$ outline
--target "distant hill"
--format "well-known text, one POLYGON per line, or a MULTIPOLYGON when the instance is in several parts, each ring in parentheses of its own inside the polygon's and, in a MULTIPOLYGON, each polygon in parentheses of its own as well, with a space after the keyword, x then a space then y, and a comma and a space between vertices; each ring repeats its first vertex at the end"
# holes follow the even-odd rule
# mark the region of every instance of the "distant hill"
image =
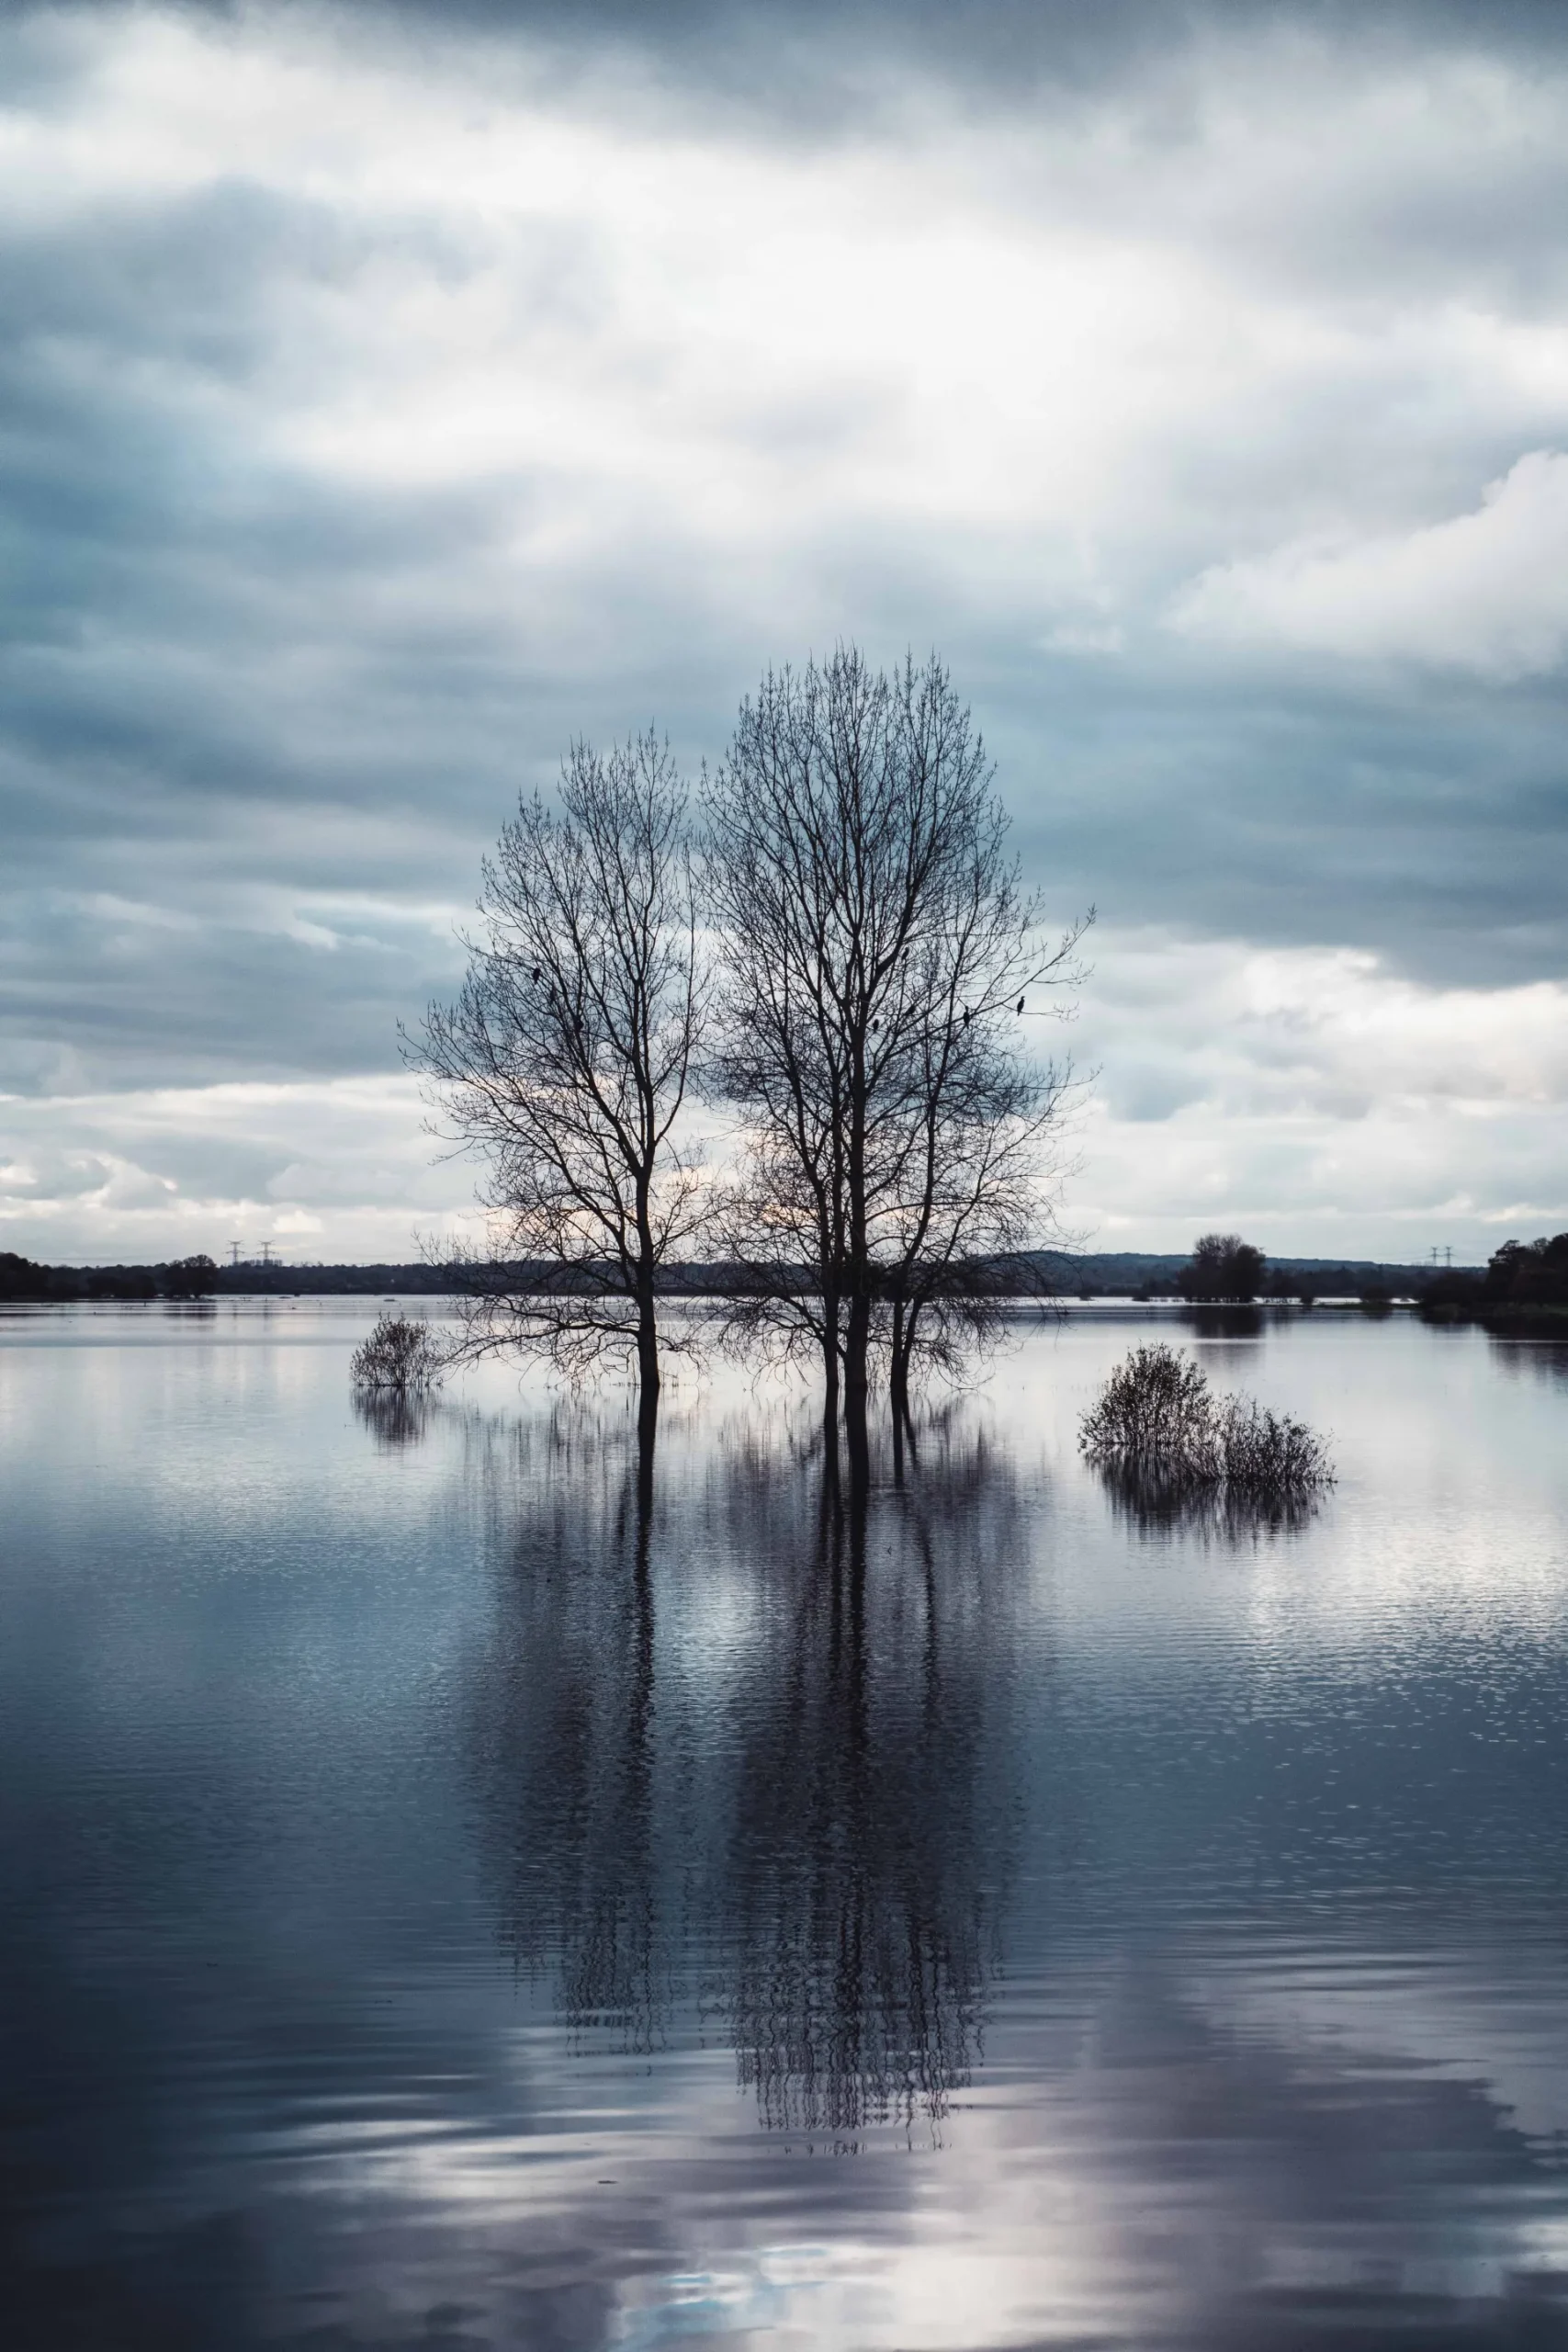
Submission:
MULTIPOLYGON (((454 1286, 444 1270, 425 1263, 225 1264, 192 1260, 149 1265, 44 1266, 9 1253, 0 1253, 0 1297, 13 1301, 125 1300, 233 1295, 398 1295, 446 1294, 454 1286)), ((1173 1295, 1176 1277, 1190 1260, 1178 1252, 1040 1252, 1037 1261, 1053 1289, 1064 1295, 1173 1295)), ((1288 1256, 1269 1259, 1269 1280, 1325 1295, 1359 1295, 1370 1284, 1397 1295, 1420 1295, 1438 1278, 1432 1265, 1288 1256)), ((719 1263, 671 1267, 664 1282, 669 1292, 722 1291, 726 1286, 726 1269, 719 1263)), ((1481 1276, 1483 1268, 1444 1270, 1446 1279, 1481 1276)))
MULTIPOLYGON (((1190 1262, 1190 1253, 1094 1252, 1040 1252, 1039 1261, 1055 1289, 1069 1294, 1087 1289, 1102 1294, 1127 1295, 1140 1289, 1172 1286, 1179 1272, 1190 1262)), ((1369 1283, 1377 1283, 1396 1295, 1414 1295, 1431 1283, 1437 1271, 1429 1262, 1423 1263, 1269 1255, 1269 1278, 1287 1278, 1323 1295, 1357 1295, 1369 1283)), ((1484 1271, 1454 1267, 1452 1272, 1484 1271)))

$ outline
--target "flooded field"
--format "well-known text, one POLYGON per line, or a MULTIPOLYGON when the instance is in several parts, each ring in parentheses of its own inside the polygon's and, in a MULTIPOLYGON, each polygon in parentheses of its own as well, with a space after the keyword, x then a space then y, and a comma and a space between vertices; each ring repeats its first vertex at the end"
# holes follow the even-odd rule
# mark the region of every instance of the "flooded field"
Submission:
POLYGON ((280 1301, 197 1309, 46 1310, 0 1319, 0 2084, 6 2342, 17 2346, 654 2346, 691 2337, 831 2346, 1550 2345, 1568 2340, 1568 1348, 1349 1314, 1209 1319, 1097 1310, 1025 1334, 976 1393, 928 1411, 899 1454, 882 1438, 863 1499, 829 1476, 807 1395, 726 1372, 669 1391, 651 1464, 620 1392, 574 1398, 491 1367, 421 1407, 355 1409, 346 1365, 376 1305, 280 1301), (1117 1357, 1155 1329, 1192 1349, 1211 1375, 1328 1433, 1339 1483, 1298 1513, 1142 1508, 1079 1462, 1077 1419, 1117 1357))

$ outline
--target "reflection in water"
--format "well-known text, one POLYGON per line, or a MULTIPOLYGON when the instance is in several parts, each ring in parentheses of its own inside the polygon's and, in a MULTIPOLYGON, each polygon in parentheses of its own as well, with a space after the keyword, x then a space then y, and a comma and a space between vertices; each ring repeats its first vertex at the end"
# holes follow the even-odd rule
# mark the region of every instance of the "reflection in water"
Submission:
POLYGON ((1201 1340, 1259 1340, 1265 1332, 1265 1311, 1257 1306, 1240 1305, 1196 1304, 1182 1311, 1180 1321, 1201 1340))
POLYGON ((995 1956, 996 1899, 1004 1858, 989 1851, 998 1812, 976 1804, 985 1778, 994 1588, 1017 1555, 1017 1498, 1010 1473, 978 1437, 962 1440, 949 1422, 917 1432, 904 1485, 839 1493, 829 1477, 801 1472, 786 1454, 734 1458, 727 1537, 764 1566, 775 1600, 769 1641, 753 1652, 741 1697, 738 1789, 725 1887, 731 1973, 724 1995, 740 2072, 768 2125, 850 2143, 877 2121, 939 2123, 953 2092, 966 2082, 979 2045, 981 1994, 995 1956))
POLYGON ((655 1476, 651 1436, 592 1407, 566 1407, 511 1439, 514 1491, 496 1640, 484 1671, 475 1733, 502 1872, 505 1938, 524 1968, 550 1971, 565 2018, 634 2052, 659 2047, 676 2001, 691 1996, 728 2041, 763 2125, 847 2148, 879 2123, 933 2132, 976 2063, 1007 1859, 993 1778, 1009 1573, 1022 1544, 1013 1473, 980 1435, 936 1416, 874 1466, 869 1487, 837 1476, 813 1422, 741 1420, 694 1462, 682 1434, 655 1476), (691 1623, 693 1562, 716 1563, 730 1589, 699 1601, 744 1617, 743 1635, 691 1623), (655 1623, 665 1596, 682 1622, 661 1647, 655 1623))
POLYGON ((393 1451, 419 1442, 425 1435, 435 1403, 427 1394, 390 1388, 376 1389, 356 1388, 352 1392, 355 1413, 374 1434, 379 1450, 393 1451))
POLYGON ((1109 1460, 1094 1466, 1115 1518, 1146 1540, 1174 1542, 1179 1539, 1235 1547, 1303 1531, 1318 1515, 1324 1498, 1321 1490, 1274 1492, 1234 1486, 1230 1482, 1196 1479, 1150 1464, 1109 1460))
POLYGON ((1488 1333, 1489 1348, 1494 1359, 1506 1373, 1514 1377, 1531 1377, 1568 1388, 1568 1337, 1551 1338, 1495 1330, 1488 1333))
POLYGON ((1154 1575, 1132 1497, 1120 1516, 1076 1450, 1078 1413, 1129 1342, 1111 1313, 1029 1338, 988 1394, 834 1487, 812 1421, 675 1396, 649 1458, 628 1411, 520 1408, 511 1374, 464 1381, 412 1446, 345 1413, 347 1360, 367 1318, 222 1306, 216 1332, 147 1310, 62 1312, 0 1332, 0 2234, 5 2352, 93 2346, 628 2352, 694 2335, 853 2352, 1075 2342, 1157 2352, 1524 2346, 1568 2343, 1568 1973, 1562 1927, 1568 1871, 1568 1470, 1560 1353, 1404 1318, 1269 1316, 1259 1387, 1342 1437, 1345 1485, 1310 1528, 1240 1553, 1169 1533, 1154 1575))
POLYGON ((564 1401, 540 1423, 472 1424, 472 1455, 505 1490, 515 1483, 527 1498, 519 1516, 502 1518, 502 1539, 513 1559, 502 1584, 497 1636, 484 1668, 475 1713, 475 1746, 491 1804, 489 1825, 502 1860, 503 1931, 519 1966, 531 1973, 554 1965, 562 2013, 573 2030, 604 2029, 622 2051, 645 2053, 660 2041, 670 1992, 660 1981, 651 1794, 655 1616, 649 1561, 655 1518, 652 1434, 611 1408, 564 1401))

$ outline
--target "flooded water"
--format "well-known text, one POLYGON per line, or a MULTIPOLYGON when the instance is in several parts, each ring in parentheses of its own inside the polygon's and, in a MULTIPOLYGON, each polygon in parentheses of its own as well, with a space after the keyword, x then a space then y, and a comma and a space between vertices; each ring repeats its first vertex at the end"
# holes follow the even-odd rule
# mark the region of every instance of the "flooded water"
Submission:
POLYGON ((375 1307, 17 1311, 0 1320, 0 1994, 4 2341, 12 2347, 655 2346, 694 2337, 832 2347, 1558 2346, 1568 2342, 1568 1349, 1346 1315, 1178 1328, 1216 1377, 1329 1430, 1340 1481, 1318 1511, 1284 1522, 1141 1510, 1077 1461, 1073 1431, 1096 1382, 1152 1319, 1095 1313, 1026 1337, 979 1393, 927 1419, 900 1463, 885 1443, 863 1509, 828 1478, 807 1398, 727 1375, 669 1395, 651 1465, 619 1394, 578 1403, 492 1370, 420 1411, 365 1419, 350 1402, 346 1359, 375 1307))

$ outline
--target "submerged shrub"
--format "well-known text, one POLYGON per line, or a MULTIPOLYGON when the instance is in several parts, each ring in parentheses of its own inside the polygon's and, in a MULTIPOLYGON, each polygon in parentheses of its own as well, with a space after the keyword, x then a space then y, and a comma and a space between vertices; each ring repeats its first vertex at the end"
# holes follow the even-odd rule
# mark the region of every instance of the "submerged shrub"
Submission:
POLYGON ((1286 1416, 1280 1416, 1256 1403, 1232 1395, 1216 1402, 1223 1475, 1228 1487, 1265 1495, 1300 1495, 1333 1483, 1332 1466, 1323 1441, 1305 1424, 1286 1416))
POLYGON ((426 1322, 383 1315, 351 1358, 351 1378, 356 1389, 404 1393, 424 1391, 439 1384, 443 1363, 437 1340, 426 1322))
POLYGON ((1080 1447, 1092 1461, 1116 1463, 1168 1475, 1205 1476, 1214 1475, 1216 1433, 1213 1401, 1204 1374, 1196 1363, 1162 1343, 1139 1345, 1111 1374, 1080 1425, 1080 1447))
POLYGON ((1323 1441, 1304 1424, 1235 1395, 1215 1396, 1199 1364, 1164 1343, 1140 1345, 1112 1372, 1080 1423, 1079 1442, 1085 1456, 1118 1479, 1172 1503, 1185 1490, 1223 1486, 1234 1493, 1268 1498, 1300 1498, 1333 1483, 1332 1464, 1323 1441))

